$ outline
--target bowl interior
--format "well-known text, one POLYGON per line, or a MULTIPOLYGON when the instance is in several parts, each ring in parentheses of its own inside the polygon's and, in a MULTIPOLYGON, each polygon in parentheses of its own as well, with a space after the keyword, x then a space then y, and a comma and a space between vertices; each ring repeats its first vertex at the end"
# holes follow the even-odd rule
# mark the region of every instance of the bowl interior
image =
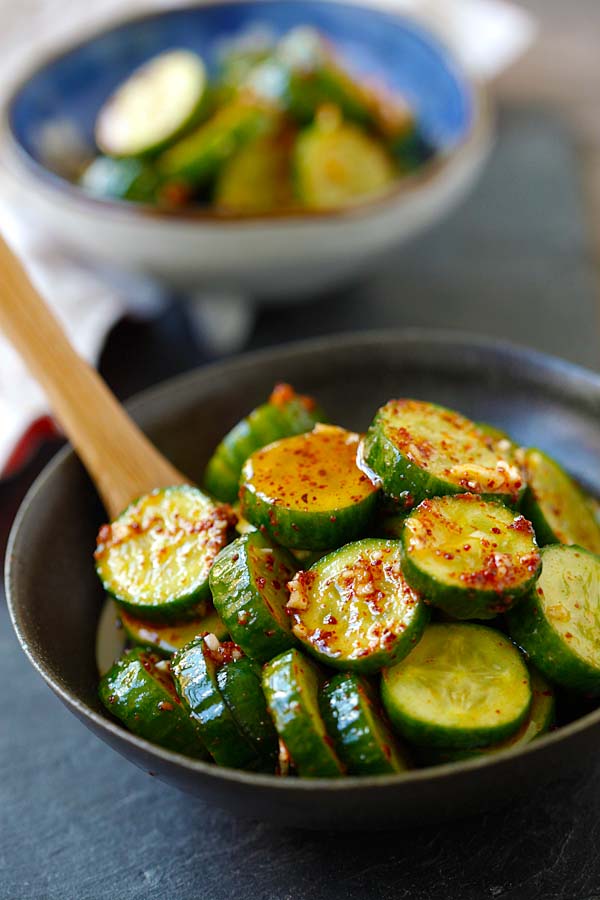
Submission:
MULTIPOLYGON (((266 396, 276 381, 285 380, 318 398, 333 421, 354 429, 365 429, 378 405, 395 396, 412 396, 436 401, 508 430, 517 440, 549 451, 600 496, 600 377, 549 357, 480 340, 440 333, 407 332, 400 334, 351 336, 309 342, 250 355, 189 374, 145 395, 132 405, 136 417, 161 449, 189 476, 198 480, 214 446, 229 427, 266 396)), ((18 517, 9 551, 8 594, 12 615, 22 644, 37 668, 78 714, 105 736, 118 731, 121 751, 135 758, 144 743, 112 725, 98 701, 95 659, 95 633, 103 596, 93 568, 92 551, 102 511, 94 490, 73 452, 63 452, 35 484, 18 517)), ((535 779, 541 771, 540 756, 586 730, 600 727, 600 713, 595 712, 538 742, 517 760, 537 754, 531 766, 520 765, 521 777, 535 779)), ((170 759, 165 777, 176 782, 178 770, 187 768, 190 790, 201 775, 215 782, 232 777, 223 770, 192 762, 146 745, 145 757, 161 771, 160 757, 170 759)), ((472 780, 466 780, 469 764, 456 764, 436 780, 431 803, 441 803, 443 785, 461 781, 459 807, 468 797, 472 780)), ((428 774, 424 771, 384 780, 403 790, 410 789, 420 805, 428 774)), ((320 784, 283 786, 280 779, 268 778, 274 789, 320 791, 320 784)), ((491 759, 476 771, 492 769, 498 763, 491 759)), ((245 784, 262 781, 259 776, 244 776, 245 784)), ((381 797, 373 817, 383 812, 381 797)), ((480 785, 476 801, 484 802, 480 785)))
POLYGON ((473 119, 473 93, 447 53, 429 33, 408 20, 372 7, 321 0, 252 0, 246 2, 218 2, 154 13, 119 24, 76 45, 42 64, 17 88, 8 105, 8 124, 13 138, 29 160, 58 175, 69 168, 68 158, 93 153, 93 128, 98 109, 114 89, 133 69, 158 53, 177 47, 190 48, 203 56, 210 71, 214 72, 224 48, 253 34, 271 41, 297 25, 313 25, 334 42, 341 54, 358 74, 376 79, 405 96, 414 107, 426 137, 437 151, 447 151, 467 136, 473 119))

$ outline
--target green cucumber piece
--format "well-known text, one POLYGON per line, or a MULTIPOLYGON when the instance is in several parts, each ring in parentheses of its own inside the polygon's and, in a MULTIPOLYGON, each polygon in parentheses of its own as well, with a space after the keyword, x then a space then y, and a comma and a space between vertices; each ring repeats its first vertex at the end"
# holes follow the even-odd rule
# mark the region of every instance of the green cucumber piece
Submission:
POLYGON ((234 659, 220 667, 217 673, 217 683, 222 696, 240 728, 253 745, 261 758, 274 770, 278 755, 278 736, 268 712, 261 681, 261 668, 246 656, 234 659))
POLYGON ((358 675, 350 673, 340 673, 325 684, 320 696, 320 708, 328 732, 333 738, 337 753, 351 775, 365 775, 392 774, 404 771, 410 767, 407 754, 390 729, 368 683, 358 675))
POLYGON ((205 67, 200 57, 190 51, 179 49, 162 53, 139 68, 115 91, 99 112, 95 128, 96 143, 104 154, 119 157, 137 157, 158 152, 174 140, 198 120, 206 106, 207 82, 205 67))
POLYGON ((199 730, 182 705, 173 684, 168 662, 157 655, 142 648, 135 648, 120 659, 101 678, 99 686, 99 696, 105 707, 136 735, 168 749, 204 760, 207 756, 199 730))
POLYGON ((337 209, 374 199, 387 192, 396 179, 398 173, 383 144, 358 126, 342 120, 338 109, 334 107, 322 107, 313 125, 301 132, 297 140, 294 155, 295 184, 299 198, 303 205, 312 209, 337 209))
POLYGON ((223 106, 215 112, 213 116, 188 135, 164 152, 157 161, 157 168, 160 174, 168 178, 180 180, 194 187, 201 187, 215 177, 226 162, 248 142, 272 130, 274 121, 273 112, 264 105, 240 100, 223 106))
POLYGON ((402 547, 400 542, 372 538, 346 545, 322 558, 307 571, 300 571, 290 583, 290 599, 287 607, 294 621, 293 633, 310 652, 332 667, 369 673, 403 659, 418 641, 429 619, 429 611, 417 593, 409 587, 402 572, 402 547))
POLYGON ((138 159, 117 159, 101 156, 93 160, 85 169, 80 177, 79 184, 85 191, 94 196, 104 199, 126 200, 143 203, 154 203, 158 201, 161 184, 161 180, 157 173, 149 164, 138 159))
POLYGON ((220 643, 213 635, 198 637, 175 654, 171 662, 171 669, 178 695, 200 730, 205 746, 218 765, 235 768, 258 768, 259 757, 255 747, 242 731, 220 692, 218 685, 218 672, 221 667, 237 657, 241 657, 241 651, 232 642, 220 643))
POLYGON ((207 604, 200 604, 201 612, 198 618, 179 623, 175 622, 165 624, 141 619, 132 615, 124 609, 120 610, 119 617, 125 632, 130 642, 135 645, 147 647, 164 656, 171 656, 197 636, 206 633, 215 634, 219 640, 224 640, 227 636, 227 631, 214 609, 207 604))
POLYGON ((540 545, 560 543, 580 546, 594 553, 600 553, 600 528, 583 492, 573 479, 551 458, 537 449, 528 449, 523 451, 522 462, 528 487, 522 503, 523 512, 532 522, 540 545))
POLYGON ((268 402, 255 409, 229 432, 218 446, 205 471, 204 484, 209 492, 224 501, 233 503, 237 497, 242 466, 251 453, 279 439, 310 431, 316 423, 323 420, 323 413, 312 398, 297 394, 289 384, 278 384, 274 389, 268 402))
POLYGON ((276 729, 288 752, 299 775, 303 777, 337 777, 343 774, 343 767, 333 748, 333 742, 327 733, 319 708, 318 693, 322 676, 316 666, 298 650, 290 649, 265 665, 263 671, 263 688, 267 701, 268 708, 276 729))
POLYGON ((530 679, 532 694, 532 701, 529 714, 515 734, 496 744, 490 746, 469 749, 427 748, 421 748, 419 754, 419 761, 426 765, 432 765, 483 757, 494 756, 503 751, 522 748, 549 730, 555 723, 555 698, 553 689, 547 681, 534 669, 530 669, 530 679))
POLYGON ((377 490, 356 464, 356 454, 360 436, 337 427, 318 424, 311 432, 275 442, 252 454, 244 464, 241 477, 240 498, 242 515, 255 526, 263 529, 277 542, 286 547, 308 550, 326 549, 361 537, 368 529, 377 501, 377 490))
POLYGON ((553 545, 542 549, 542 571, 535 591, 509 614, 508 620, 510 635, 523 648, 537 668, 550 680, 567 688, 593 696, 600 696, 600 558, 586 550, 575 546, 553 545))
POLYGON ((276 47, 274 62, 287 71, 287 78, 280 77, 284 95, 282 102, 291 116, 304 123, 311 122, 321 105, 332 104, 339 108, 345 119, 369 126, 373 118, 368 96, 362 85, 353 79, 337 61, 331 48, 319 32, 307 25, 291 29, 276 47))
POLYGON ((100 529, 95 553, 96 569, 105 590, 125 609, 135 616, 162 621, 196 617, 198 603, 209 597, 208 573, 216 556, 226 543, 235 518, 231 509, 225 505, 218 506, 199 490, 190 486, 184 485, 153 491, 131 504, 114 522, 100 529))
POLYGON ((276 546, 257 530, 237 538, 221 552, 215 561, 210 574, 210 585, 215 607, 233 639, 251 658, 264 662, 296 643, 291 630, 291 623, 285 608, 288 598, 287 583, 293 576, 297 568, 292 557, 283 549, 276 546))
POLYGON ((402 534, 405 578, 413 589, 423 594, 428 602, 458 619, 489 619, 507 610, 533 589, 541 567, 541 559, 531 524, 528 520, 498 502, 487 501, 477 494, 458 494, 425 500, 406 518, 402 534))
POLYGON ((447 748, 471 748, 491 745, 516 733, 528 715, 532 698, 528 671, 518 649, 501 633, 488 627, 471 623, 441 624, 431 624, 413 651, 405 660, 383 672, 382 685, 382 700, 394 727, 403 737, 417 745, 447 748))
POLYGON ((362 456, 365 465, 381 483, 385 492, 396 499, 415 504, 428 497, 468 492, 494 497, 513 504, 517 503, 524 488, 524 480, 519 468, 495 448, 491 447, 487 438, 473 422, 456 412, 428 402, 408 399, 391 400, 379 409, 365 437, 362 456))
POLYGON ((291 175, 290 144, 293 139, 293 133, 284 130, 272 135, 261 136, 243 146, 224 166, 218 177, 213 196, 213 203, 220 211, 245 214, 261 213, 292 208, 293 202, 293 188, 291 175))

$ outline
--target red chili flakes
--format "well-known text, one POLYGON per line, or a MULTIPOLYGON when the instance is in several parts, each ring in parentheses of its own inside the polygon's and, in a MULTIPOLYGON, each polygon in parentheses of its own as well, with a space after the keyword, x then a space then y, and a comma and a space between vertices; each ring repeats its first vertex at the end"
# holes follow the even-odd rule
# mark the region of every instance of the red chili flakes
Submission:
POLYGON ((493 534, 501 534, 502 532, 500 528, 495 526, 493 526, 491 530, 493 534))
POLYGON ((158 704, 158 709, 162 711, 172 711, 174 707, 172 703, 168 701, 161 700, 158 704))
POLYGON ((265 588, 266 584, 266 578, 263 576, 258 576, 256 579, 256 583, 258 588, 262 591, 265 588))
POLYGON ((337 618, 332 614, 327 614, 324 618, 324 620, 325 624, 334 625, 336 625, 338 622, 337 618))
POLYGON ((523 516, 519 514, 509 526, 510 529, 527 534, 533 534, 533 527, 530 521, 523 516))

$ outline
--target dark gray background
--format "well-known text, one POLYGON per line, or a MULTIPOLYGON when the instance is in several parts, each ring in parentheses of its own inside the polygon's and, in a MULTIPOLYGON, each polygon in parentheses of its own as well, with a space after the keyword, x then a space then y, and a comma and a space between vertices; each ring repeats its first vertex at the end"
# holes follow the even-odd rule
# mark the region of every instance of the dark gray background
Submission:
MULTIPOLYGON (((554 787, 524 798, 518 806, 480 818, 405 834, 397 832, 369 835, 308 834, 237 819, 178 793, 141 772, 92 737, 57 701, 24 659, 10 630, 4 603, 0 603, 0 769, 0 900, 192 900, 338 900, 438 900, 600 900, 599 817, 600 771, 585 760, 583 774, 561 776, 554 787)), ((433 232, 388 260, 378 273, 352 289, 308 305, 261 313, 251 343, 256 346, 332 331, 381 326, 428 325, 454 326, 516 340, 599 369, 600 361, 593 274, 586 243, 575 159, 568 135, 550 118, 525 111, 502 116, 499 143, 483 180, 463 207, 433 232)), ((103 372, 121 396, 207 360, 211 354, 192 335, 183 305, 175 301, 153 323, 122 322, 111 337, 102 365, 103 372)), ((0 547, 26 486, 55 447, 48 446, 17 479, 0 486, 0 547)))

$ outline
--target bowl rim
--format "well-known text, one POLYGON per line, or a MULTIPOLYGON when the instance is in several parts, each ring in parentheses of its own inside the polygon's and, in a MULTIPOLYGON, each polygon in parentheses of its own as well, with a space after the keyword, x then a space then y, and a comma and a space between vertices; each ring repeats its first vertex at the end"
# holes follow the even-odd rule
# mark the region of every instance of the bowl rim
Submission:
MULTIPOLYGON (((57 682, 44 661, 31 648, 21 623, 17 558, 20 552, 22 527, 37 496, 64 462, 76 454, 68 443, 56 455, 37 477, 21 504, 10 533, 6 554, 5 579, 7 602, 10 619, 22 650, 47 684, 77 716, 93 725, 98 732, 129 744, 139 751, 157 757, 163 762, 190 772, 250 788, 259 787, 283 791, 336 793, 340 791, 356 791, 366 788, 385 790, 402 785, 437 782, 465 772, 474 772, 484 767, 501 767, 507 760, 542 753, 549 747, 600 724, 600 707, 524 746, 501 751, 494 755, 410 770, 393 775, 345 776, 340 778, 286 779, 279 776, 226 768, 162 748, 133 734, 119 724, 91 708, 72 692, 57 682)), ((537 369, 547 376, 549 368, 566 381, 585 381, 600 396, 600 374, 555 356, 508 341, 500 341, 460 330, 444 329, 408 328, 388 331, 375 330, 338 334, 268 347, 196 368, 164 381, 137 394, 126 403, 127 410, 136 418, 164 395, 183 390, 203 375, 210 379, 236 368, 252 367, 256 362, 297 353, 321 353, 327 350, 385 343, 395 345, 423 342, 493 353, 510 361, 518 360, 527 364, 530 371, 537 369)))
MULTIPOLYGON (((8 167, 14 169, 17 176, 33 178, 37 185, 53 196, 81 209, 120 219, 127 218, 148 222, 175 222, 181 225, 201 224, 223 226, 233 223, 248 226, 272 223, 314 223, 363 219, 401 203, 426 187, 434 187, 460 162, 483 153, 489 143, 493 127, 493 118, 490 99, 482 83, 471 77, 441 37, 417 18, 396 10, 385 0, 328 0, 333 4, 356 7, 388 16, 408 28, 429 46, 433 44, 459 82, 467 85, 471 95, 471 121, 465 135, 446 152, 437 153, 414 173, 402 176, 390 190, 378 197, 343 208, 316 210, 286 210, 246 214, 206 209, 202 206, 177 209, 162 208, 154 205, 97 197, 87 193, 76 184, 53 172, 31 155, 17 137, 12 126, 12 112, 18 96, 30 81, 51 65, 75 51, 121 27, 160 18, 172 12, 182 12, 223 5, 224 0, 188 0, 184 4, 152 10, 140 10, 127 14, 110 16, 71 36, 55 42, 34 62, 28 63, 12 82, 0 105, 0 133, 8 167)), ((227 0, 227 3, 243 5, 246 0, 227 0)), ((264 5, 274 4, 282 0, 261 0, 264 5)), ((301 0, 284 0, 288 3, 300 5, 301 0)))

